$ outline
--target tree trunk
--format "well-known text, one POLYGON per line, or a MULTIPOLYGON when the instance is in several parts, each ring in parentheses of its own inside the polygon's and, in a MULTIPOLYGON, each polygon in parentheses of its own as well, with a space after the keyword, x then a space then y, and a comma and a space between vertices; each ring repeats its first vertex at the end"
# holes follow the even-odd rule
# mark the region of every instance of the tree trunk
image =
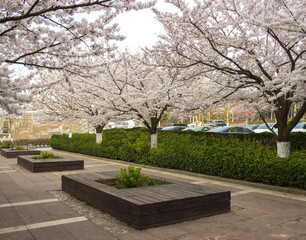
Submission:
POLYGON ((290 135, 291 129, 289 130, 287 126, 288 122, 288 117, 289 111, 291 104, 288 100, 287 102, 284 97, 282 97, 278 99, 277 105, 277 109, 275 112, 275 114, 277 122, 277 129, 278 133, 277 140, 277 155, 281 158, 285 158, 290 157, 291 150, 290 147, 291 146, 290 141, 290 135))
POLYGON ((306 111, 306 102, 304 102, 294 118, 288 124, 288 116, 292 103, 284 97, 280 97, 277 101, 277 111, 276 109, 275 114, 277 121, 278 130, 277 145, 277 155, 281 158, 285 158, 290 157, 291 150, 290 135, 291 131, 293 128, 299 121, 302 118, 306 111))
POLYGON ((96 127, 96 143, 102 143, 103 137, 103 129, 105 125, 104 126, 100 125, 99 125, 97 126, 96 127))
POLYGON ((151 121, 151 125, 148 121, 144 120, 143 122, 148 129, 150 133, 151 148, 156 148, 158 147, 158 143, 157 128, 158 124, 160 120, 160 118, 155 117, 151 117, 150 119, 151 121))
POLYGON ((151 148, 157 148, 158 146, 158 134, 156 133, 157 134, 153 134, 149 135, 151 136, 151 148))
POLYGON ((158 146, 158 138, 157 129, 158 123, 159 121, 157 117, 151 117, 151 126, 150 130, 151 138, 151 148, 157 148, 158 146))
POLYGON ((72 138, 72 129, 71 122, 69 122, 69 127, 68 134, 68 138, 72 138))
POLYGON ((277 156, 281 158, 286 158, 290 157, 291 149, 291 143, 290 141, 286 142, 283 142, 277 141, 277 156))
POLYGON ((102 143, 103 136, 102 133, 96 133, 96 143, 102 143))

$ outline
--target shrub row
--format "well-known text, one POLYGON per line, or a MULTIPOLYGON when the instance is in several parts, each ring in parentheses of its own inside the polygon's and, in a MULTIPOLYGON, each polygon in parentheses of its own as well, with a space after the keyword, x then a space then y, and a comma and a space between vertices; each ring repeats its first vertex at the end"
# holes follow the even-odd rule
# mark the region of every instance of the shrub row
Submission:
POLYGON ((102 144, 95 144, 95 134, 74 134, 72 139, 69 139, 67 135, 53 135, 51 141, 51 146, 55 149, 81 153, 90 155, 122 160, 167 168, 179 169, 199 173, 268 184, 283 186, 291 186, 306 189, 306 151, 304 150, 293 152, 291 157, 287 159, 277 158, 275 148, 271 149, 272 144, 265 144, 258 140, 254 141, 238 135, 224 137, 224 135, 190 133, 178 132, 159 132, 159 149, 150 149, 149 134, 147 131, 139 130, 116 130, 112 129, 104 132, 102 144))
POLYGON ((0 148, 7 148, 19 146, 30 147, 48 146, 50 146, 50 139, 16 139, 18 140, 10 141, 4 141, 0 143, 0 148))

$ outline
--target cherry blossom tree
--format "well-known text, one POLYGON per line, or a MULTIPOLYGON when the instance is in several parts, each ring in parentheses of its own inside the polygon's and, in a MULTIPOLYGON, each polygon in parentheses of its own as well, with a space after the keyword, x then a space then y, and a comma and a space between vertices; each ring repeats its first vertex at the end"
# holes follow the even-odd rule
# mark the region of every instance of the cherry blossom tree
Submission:
POLYGON ((42 91, 37 100, 38 105, 47 112, 54 116, 63 120, 70 120, 85 121, 96 130, 96 142, 101 143, 103 139, 103 130, 109 121, 118 118, 120 114, 110 108, 110 103, 105 95, 98 95, 95 88, 80 79, 70 79, 69 84, 66 82, 61 82, 57 84, 45 91, 42 91))
MULTIPOLYGON (((117 34, 118 26, 110 22, 122 11, 141 9, 153 5, 153 1, 142 3, 135 0, 75 0, 71 1, 63 0, 0 0, 0 79, 1 83, 0 102, 0 106, 3 111, 10 112, 16 111, 19 104, 29 100, 29 95, 23 90, 30 87, 30 76, 26 74, 18 79, 12 77, 17 66, 21 66, 31 72, 31 76, 41 69, 60 72, 63 76, 82 75, 82 68, 81 63, 83 58, 89 55, 101 54, 112 51, 115 47, 112 41, 120 40, 124 38, 117 34), (89 18, 90 15, 90 20, 85 20, 85 17, 89 18)), ((43 78, 44 84, 47 83, 43 78)))
POLYGON ((151 147, 156 148, 158 144, 157 139, 157 127, 163 115, 167 110, 174 109, 179 106, 184 106, 185 98, 190 97, 190 93, 191 89, 188 85, 189 80, 177 69, 171 70, 159 67, 159 68, 148 66, 138 59, 142 57, 138 54, 137 58, 131 55, 127 53, 118 55, 117 60, 105 64, 104 68, 96 70, 100 73, 96 79, 96 84, 91 83, 96 87, 96 94, 101 96, 107 94, 107 98, 111 103, 111 109, 121 113, 128 119, 130 118, 142 121, 151 133, 151 147))
MULTIPOLYGON (((208 0, 188 2, 183 0, 165 0, 177 7, 177 12, 171 13, 154 10, 159 20, 164 26, 166 33, 156 47, 158 49, 155 54, 160 55, 160 65, 189 70, 192 66, 191 75, 196 73, 196 69, 205 73, 206 77, 220 86, 220 90, 224 87, 231 90, 232 94, 236 94, 238 99, 250 102, 262 99, 269 104, 274 110, 278 125, 277 148, 279 157, 290 157, 290 132, 303 116, 306 110, 306 60, 305 56, 306 50, 306 2, 291 0, 272 0, 268 1, 262 0, 208 0), (288 123, 288 112, 293 104, 297 104, 298 108, 295 117, 288 123)), ((227 96, 232 95, 227 92, 227 96)))

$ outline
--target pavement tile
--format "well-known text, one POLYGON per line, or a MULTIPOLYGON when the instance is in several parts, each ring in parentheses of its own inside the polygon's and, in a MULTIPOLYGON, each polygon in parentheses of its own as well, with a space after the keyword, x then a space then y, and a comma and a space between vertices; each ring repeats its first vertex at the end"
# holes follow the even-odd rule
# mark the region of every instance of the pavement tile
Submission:
POLYGON ((221 186, 216 184, 205 182, 207 183, 201 183, 196 185, 204 186, 214 189, 224 191, 231 191, 231 193, 235 193, 240 191, 244 191, 238 188, 223 186, 221 186))
POLYGON ((205 236, 198 236, 195 234, 190 234, 186 235, 178 237, 171 239, 172 240, 201 240, 205 239, 205 236))
MULTIPOLYGON (((22 225, 24 225, 24 223, 15 209, 11 207, 7 207, 3 208, 0 208, 0 229, 3 228, 12 227, 22 225)), ((1 240, 1 236, 0 238, 1 240)))
POLYGON ((102 229, 103 228, 98 228, 95 224, 89 221, 81 221, 83 222, 79 222, 70 224, 66 224, 62 225, 67 231, 71 233, 71 235, 80 240, 117 240, 117 238, 112 235, 108 232, 102 229))
POLYGON ((31 231, 18 231, 20 232, 16 232, 4 234, 0 234, 0 239, 3 240, 35 240, 35 239, 31 233, 29 232, 31 231))
POLYGON ((0 204, 4 204, 9 203, 8 199, 6 197, 0 188, 0 204))
POLYGON ((74 240, 78 239, 76 238, 68 231, 62 226, 53 226, 51 227, 45 227, 41 228, 33 229, 30 230, 31 234, 34 236, 35 240, 74 240))
POLYGON ((43 210, 51 216, 56 219, 60 219, 69 218, 80 216, 79 214, 70 208, 69 208, 63 203, 59 201, 57 202, 43 203, 39 205, 43 210))
POLYGON ((123 234, 117 237, 121 240, 161 240, 161 238, 155 236, 146 231, 136 231, 132 233, 123 234))
POLYGON ((268 194, 256 192, 251 192, 253 193, 249 193, 248 195, 256 198, 265 199, 272 201, 274 201, 278 202, 282 204, 290 204, 287 206, 291 208, 293 207, 306 208, 306 200, 303 201, 294 199, 290 199, 290 197, 286 197, 286 194, 283 195, 283 197, 279 196, 275 196, 268 194))
POLYGON ((231 240, 292 240, 293 235, 289 234, 273 234, 269 233, 253 232, 249 232, 251 233, 247 233, 231 238, 231 240))
POLYGON ((305 240, 306 238, 306 234, 302 234, 297 236, 296 236, 289 240, 305 240))
POLYGON ((168 225, 170 226, 165 226, 153 228, 146 230, 148 233, 152 234, 157 237, 163 239, 168 239, 180 236, 186 235, 187 233, 187 232, 183 230, 176 227, 174 226, 176 225, 168 225))
POLYGON ((30 224, 42 222, 56 220, 40 206, 42 204, 31 204, 33 205, 29 205, 17 206, 13 207, 18 213, 18 214, 22 220, 26 224, 30 224))
POLYGON ((27 195, 27 193, 20 188, 18 188, 12 187, 11 189, 3 188, 2 187, 2 191, 5 196, 8 200, 10 202, 18 202, 29 201, 33 200, 27 195))

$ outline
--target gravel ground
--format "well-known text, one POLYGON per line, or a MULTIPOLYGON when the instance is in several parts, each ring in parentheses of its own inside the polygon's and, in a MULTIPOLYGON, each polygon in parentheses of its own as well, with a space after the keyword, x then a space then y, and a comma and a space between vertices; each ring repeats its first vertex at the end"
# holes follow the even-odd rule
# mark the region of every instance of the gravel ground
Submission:
POLYGON ((68 206, 93 222, 97 225, 101 227, 105 230, 111 233, 116 236, 129 232, 132 232, 136 231, 135 229, 107 214, 75 198, 69 194, 65 192, 61 191, 50 191, 50 193, 61 201, 68 206))

